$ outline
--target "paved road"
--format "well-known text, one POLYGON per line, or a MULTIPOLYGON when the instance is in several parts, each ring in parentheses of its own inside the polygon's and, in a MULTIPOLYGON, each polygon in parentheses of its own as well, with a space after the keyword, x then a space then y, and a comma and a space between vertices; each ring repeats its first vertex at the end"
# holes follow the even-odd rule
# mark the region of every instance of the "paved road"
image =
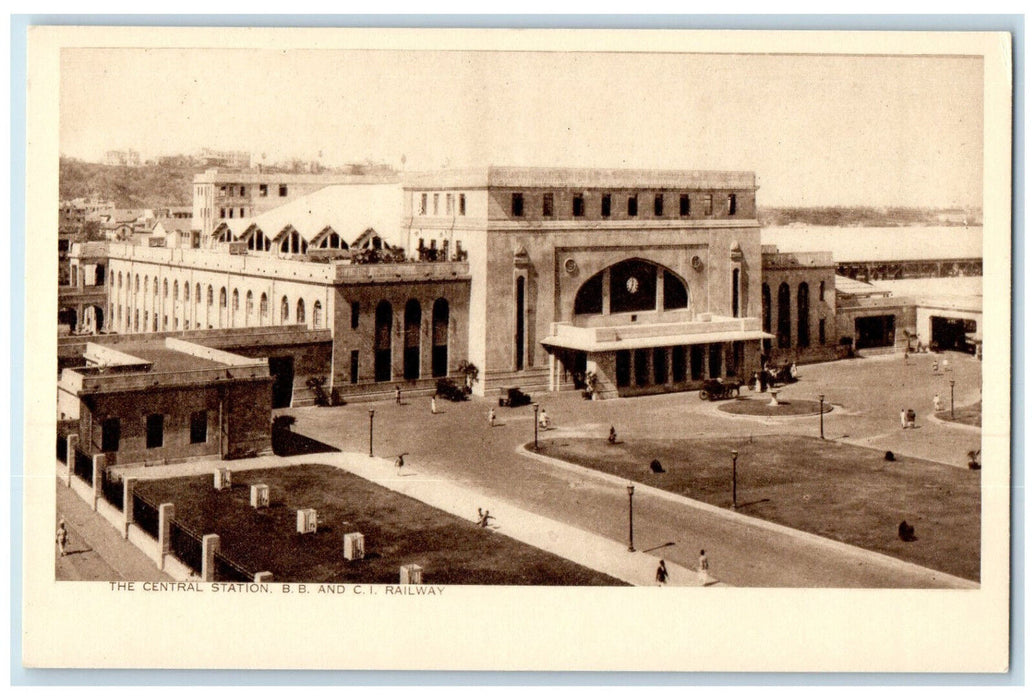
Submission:
MULTIPOLYGON (((368 451, 368 407, 376 408, 374 453, 385 458, 407 451, 406 461, 424 478, 455 481, 482 494, 623 543, 628 539, 628 496, 623 484, 589 471, 560 468, 517 453, 519 446, 533 438, 532 409, 497 409, 497 427, 490 427, 486 414, 494 402, 482 399, 459 404, 439 402, 440 414, 432 416, 425 396, 398 406, 391 402, 293 410, 297 431, 353 453, 368 451)), ((966 585, 963 581, 909 564, 809 536, 794 535, 647 492, 642 486, 633 498, 636 549, 651 549, 667 560, 694 569, 700 548, 707 549, 715 577, 736 586, 770 586, 917 587, 966 585)), ((786 392, 788 398, 811 396, 820 386, 841 409, 829 425, 828 437, 848 434, 857 441, 879 441, 881 433, 892 432, 898 452, 948 462, 975 437, 954 427, 934 424, 903 437, 889 428, 898 424, 898 403, 915 406, 945 378, 930 375, 930 368, 884 358, 805 367, 802 381, 786 392)), ((551 436, 598 434, 603 441, 613 424, 622 436, 689 437, 719 434, 816 433, 816 417, 772 420, 733 417, 688 393, 587 403, 572 393, 546 396, 546 405, 558 428, 551 436)), ((953 370, 961 386, 979 376, 980 363, 954 355, 953 370)))
POLYGON ((132 580, 137 581, 171 581, 170 577, 159 570, 139 549, 125 541, 111 525, 97 514, 59 479, 56 488, 57 518, 64 517, 69 534, 65 557, 56 556, 55 580, 102 581, 132 580))

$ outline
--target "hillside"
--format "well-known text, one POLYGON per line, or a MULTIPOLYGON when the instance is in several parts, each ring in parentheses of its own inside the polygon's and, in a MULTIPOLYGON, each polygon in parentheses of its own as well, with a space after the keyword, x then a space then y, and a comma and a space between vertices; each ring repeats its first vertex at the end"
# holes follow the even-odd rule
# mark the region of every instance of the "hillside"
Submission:
POLYGON ((800 225, 854 227, 939 226, 981 225, 982 220, 981 208, 953 209, 848 206, 840 207, 801 207, 787 208, 758 206, 758 218, 763 227, 800 225))
POLYGON ((117 208, 150 208, 166 206, 190 206, 192 202, 192 180, 198 168, 168 165, 116 166, 85 162, 73 159, 61 158, 59 170, 59 195, 62 200, 95 195, 104 200, 113 200, 117 208))

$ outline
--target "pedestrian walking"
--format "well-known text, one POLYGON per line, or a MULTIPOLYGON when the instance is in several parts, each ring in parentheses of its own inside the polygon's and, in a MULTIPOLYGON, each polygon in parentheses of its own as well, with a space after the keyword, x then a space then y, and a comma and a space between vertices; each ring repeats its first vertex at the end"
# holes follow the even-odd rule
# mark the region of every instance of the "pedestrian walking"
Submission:
POLYGON ((404 454, 399 454, 395 462, 395 466, 400 473, 404 465, 404 454))
POLYGON ((906 409, 902 408, 900 412, 900 421, 902 429, 907 428, 906 409))
POLYGON ((932 370, 934 374, 938 374, 939 363, 938 363, 937 359, 935 359, 932 366, 932 370))
POLYGON ((943 402, 939 394, 935 394, 933 401, 935 412, 941 412, 943 409, 943 402))
POLYGON ((496 416, 494 408, 490 408, 488 416, 490 427, 495 427, 495 420, 496 416))
POLYGON ((915 423, 916 415, 915 411, 912 409, 908 409, 906 413, 906 422, 908 428, 915 429, 916 427, 915 423))
POLYGON ((907 346, 904 351, 904 360, 907 365, 909 362, 909 354, 910 354, 908 346, 907 346))
POLYGON ((62 557, 66 555, 66 547, 68 536, 68 534, 64 518, 61 518, 56 533, 56 538, 59 554, 62 557))
POLYGON ((395 393, 395 401, 397 405, 401 405, 401 389, 397 384, 394 389, 395 393))
POLYGON ((701 585, 706 585, 709 579, 709 563, 704 549, 700 550, 698 571, 698 575, 701 585))
POLYGON ((436 397, 434 394, 431 398, 431 414, 433 415, 437 415, 436 397))
POLYGON ((543 408, 539 414, 539 424, 542 429, 549 429, 550 421, 545 408, 543 408))
POLYGON ((484 513, 481 508, 478 508, 478 518, 477 522, 480 527, 485 528, 489 526, 489 520, 495 520, 494 516, 491 516, 489 510, 485 508, 484 513))
POLYGON ((666 584, 669 576, 664 560, 660 560, 660 562, 656 572, 656 581, 659 586, 662 586, 666 584))
POLYGON ((607 439, 609 444, 615 444, 617 440, 617 434, 613 425, 612 427, 611 425, 609 434, 607 439))

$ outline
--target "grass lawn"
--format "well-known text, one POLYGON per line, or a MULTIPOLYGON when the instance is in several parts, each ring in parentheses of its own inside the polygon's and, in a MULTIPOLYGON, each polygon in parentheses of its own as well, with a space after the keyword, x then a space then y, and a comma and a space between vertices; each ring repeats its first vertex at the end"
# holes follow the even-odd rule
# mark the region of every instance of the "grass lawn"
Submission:
POLYGON ((955 408, 955 418, 952 418, 952 411, 946 410, 935 413, 936 417, 947 422, 954 422, 981 428, 982 406, 980 401, 972 405, 955 408))
POLYGON ((271 571, 276 582, 339 582, 398 583, 400 565, 417 564, 424 568, 424 584, 533 585, 625 585, 620 581, 476 525, 472 520, 465 520, 326 465, 305 465, 274 469, 234 472, 232 490, 214 491, 211 475, 139 482, 137 490, 156 503, 174 502, 177 521, 200 534, 219 533, 221 551, 253 572, 271 571), (343 534, 360 531, 365 537, 366 559, 349 562, 343 557, 343 534), (317 534, 296 534, 296 509, 316 508, 320 524, 317 534), (270 508, 257 511, 249 506, 250 484, 265 483, 270 487, 270 508))
POLYGON ((609 446, 604 439, 566 438, 540 441, 541 453, 679 494, 717 506, 728 507, 732 504, 732 450, 737 449, 737 498, 739 512, 857 546, 976 581, 980 574, 980 473, 916 459, 899 457, 893 462, 884 461, 884 452, 803 436, 767 436, 759 439, 629 440, 609 446), (916 541, 904 542, 897 537, 897 527, 904 519, 916 528, 916 541), (659 459, 666 473, 653 474, 648 466, 653 459, 659 459))

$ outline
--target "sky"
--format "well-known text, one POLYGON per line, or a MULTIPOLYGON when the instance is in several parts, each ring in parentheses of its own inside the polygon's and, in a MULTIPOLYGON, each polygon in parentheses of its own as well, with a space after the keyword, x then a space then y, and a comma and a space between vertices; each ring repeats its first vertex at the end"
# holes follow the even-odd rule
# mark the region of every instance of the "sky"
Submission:
POLYGON ((105 150, 134 148, 145 158, 209 148, 250 151, 254 163, 315 158, 330 166, 370 160, 409 170, 495 165, 755 171, 761 206, 980 206, 982 199, 983 67, 981 58, 623 53, 184 49, 65 49, 61 55, 60 148, 63 155, 101 162, 105 150))

